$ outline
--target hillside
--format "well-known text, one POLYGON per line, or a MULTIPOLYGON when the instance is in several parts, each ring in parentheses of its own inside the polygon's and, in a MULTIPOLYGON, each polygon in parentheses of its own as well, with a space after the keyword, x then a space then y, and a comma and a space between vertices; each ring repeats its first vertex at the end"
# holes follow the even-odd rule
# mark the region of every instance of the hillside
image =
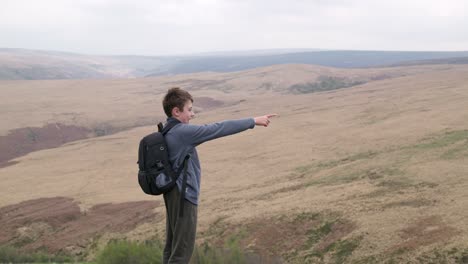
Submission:
MULTIPOLYGON (((468 56, 468 52, 431 52, 391 51, 340 51, 321 51, 293 52, 284 54, 241 56, 222 56, 204 57, 184 58, 178 63, 171 67, 170 72, 177 74, 209 71, 222 72, 240 71, 253 68, 279 64, 308 64, 342 68, 354 68, 381 67, 388 65, 403 64, 407 61, 421 61, 419 64, 424 64, 422 61, 427 60, 463 57, 468 56)), ((158 76, 166 73, 156 72, 149 76, 158 76)), ((446 60, 448 64, 451 60, 446 60)))
POLYGON ((438 66, 346 70, 326 67, 306 65, 279 65, 244 71, 220 74, 216 73, 204 73, 167 77, 121 80, 53 80, 36 82, 32 81, 0 81, 0 88, 4 96, 9 99, 0 105, 0 116, 3 120, 0 126, 0 148, 7 150, 0 154, 0 166, 5 166, 10 159, 27 154, 32 151, 59 146, 70 141, 92 137, 106 135, 139 126, 152 125, 164 120, 164 116, 147 110, 160 104, 160 97, 163 93, 162 87, 180 86, 198 92, 196 111, 200 112, 220 107, 239 104, 253 95, 270 94, 270 95, 303 94, 346 88, 373 82, 426 72, 446 71, 449 67, 444 65, 438 66))
POLYGON ((463 58, 468 56, 468 51, 450 52, 423 52, 401 51, 357 51, 335 50, 263 50, 239 52, 224 52, 174 56, 102 56, 67 53, 63 52, 0 48, 0 80, 39 80, 62 79, 98 79, 167 76, 182 74, 204 72, 235 72, 281 64, 303 64, 342 68, 360 68, 392 66, 398 65, 445 64, 467 64, 463 58))
POLYGON ((259 127, 241 134, 206 143, 199 147, 203 170, 197 242, 222 247, 228 239, 237 239, 242 248, 264 256, 279 257, 289 263, 374 263, 378 262, 461 263, 468 258, 467 195, 468 121, 465 110, 468 104, 468 67, 463 65, 438 65, 365 69, 341 69, 304 65, 279 65, 233 73, 209 73, 125 80, 0 81, 0 94, 11 99, 1 104, 2 133, 6 137, 12 130, 30 126, 41 127, 48 123, 61 123, 91 129, 99 123, 120 129, 117 133, 75 141, 55 148, 33 152, 13 160, 14 164, 1 168, 0 211, 4 217, 0 218, 0 244, 19 245, 27 250, 45 248, 52 252, 62 251, 77 254, 95 250, 110 239, 125 237, 141 241, 153 237, 162 237, 164 233, 164 206, 161 199, 144 195, 136 184, 136 155, 138 139, 154 130, 153 123, 162 117, 160 100, 167 88, 176 85, 189 89, 202 104, 197 110, 196 124, 274 112, 280 114, 268 128, 259 127), (114 216, 112 224, 106 226, 101 222, 106 212, 114 216), (42 215, 37 208, 47 208, 42 215))

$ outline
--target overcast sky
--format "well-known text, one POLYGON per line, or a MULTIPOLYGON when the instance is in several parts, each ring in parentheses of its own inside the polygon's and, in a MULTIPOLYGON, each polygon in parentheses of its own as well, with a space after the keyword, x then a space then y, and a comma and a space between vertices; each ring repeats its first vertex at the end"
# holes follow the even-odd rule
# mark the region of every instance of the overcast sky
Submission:
POLYGON ((113 54, 158 55, 186 54, 204 52, 266 49, 305 48, 363 50, 436 50, 453 51, 468 50, 468 1, 462 0, 289 0, 282 1, 275 0, 0 0, 0 47, 66 51, 89 54, 109 55, 113 54))

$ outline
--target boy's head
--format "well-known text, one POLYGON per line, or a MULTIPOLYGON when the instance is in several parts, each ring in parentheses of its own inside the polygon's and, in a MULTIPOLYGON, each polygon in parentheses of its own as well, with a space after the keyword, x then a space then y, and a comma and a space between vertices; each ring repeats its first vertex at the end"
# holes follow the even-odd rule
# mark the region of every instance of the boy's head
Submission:
POLYGON ((193 107, 192 109, 193 100, 192 96, 186 91, 177 87, 169 89, 163 100, 163 107, 165 112, 168 117, 173 117, 177 119, 183 123, 189 123, 189 120, 194 117, 193 107))

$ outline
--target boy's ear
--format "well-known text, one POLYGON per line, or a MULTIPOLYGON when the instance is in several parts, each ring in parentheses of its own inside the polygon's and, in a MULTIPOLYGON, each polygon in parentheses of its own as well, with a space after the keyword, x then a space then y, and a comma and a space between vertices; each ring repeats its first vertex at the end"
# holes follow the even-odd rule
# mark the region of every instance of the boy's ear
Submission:
POLYGON ((174 107, 172 110, 172 112, 171 112, 173 117, 178 117, 180 114, 180 109, 178 107, 174 107))

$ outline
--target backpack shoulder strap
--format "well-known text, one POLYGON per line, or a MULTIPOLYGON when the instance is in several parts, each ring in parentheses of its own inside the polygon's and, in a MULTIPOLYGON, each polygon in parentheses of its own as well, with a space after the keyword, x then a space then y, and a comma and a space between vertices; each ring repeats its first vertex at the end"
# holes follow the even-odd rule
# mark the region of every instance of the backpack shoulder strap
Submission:
POLYGON ((174 126, 175 126, 180 123, 182 123, 179 120, 175 119, 171 119, 171 120, 167 122, 165 126, 160 122, 158 125, 158 131, 163 134, 164 137, 174 126))
POLYGON ((182 171, 179 170, 179 175, 181 172, 183 173, 182 188, 179 204, 179 215, 182 219, 183 215, 183 212, 185 197, 187 181, 187 168, 188 164, 187 164, 190 157, 190 154, 187 154, 184 159, 183 164, 182 171))

